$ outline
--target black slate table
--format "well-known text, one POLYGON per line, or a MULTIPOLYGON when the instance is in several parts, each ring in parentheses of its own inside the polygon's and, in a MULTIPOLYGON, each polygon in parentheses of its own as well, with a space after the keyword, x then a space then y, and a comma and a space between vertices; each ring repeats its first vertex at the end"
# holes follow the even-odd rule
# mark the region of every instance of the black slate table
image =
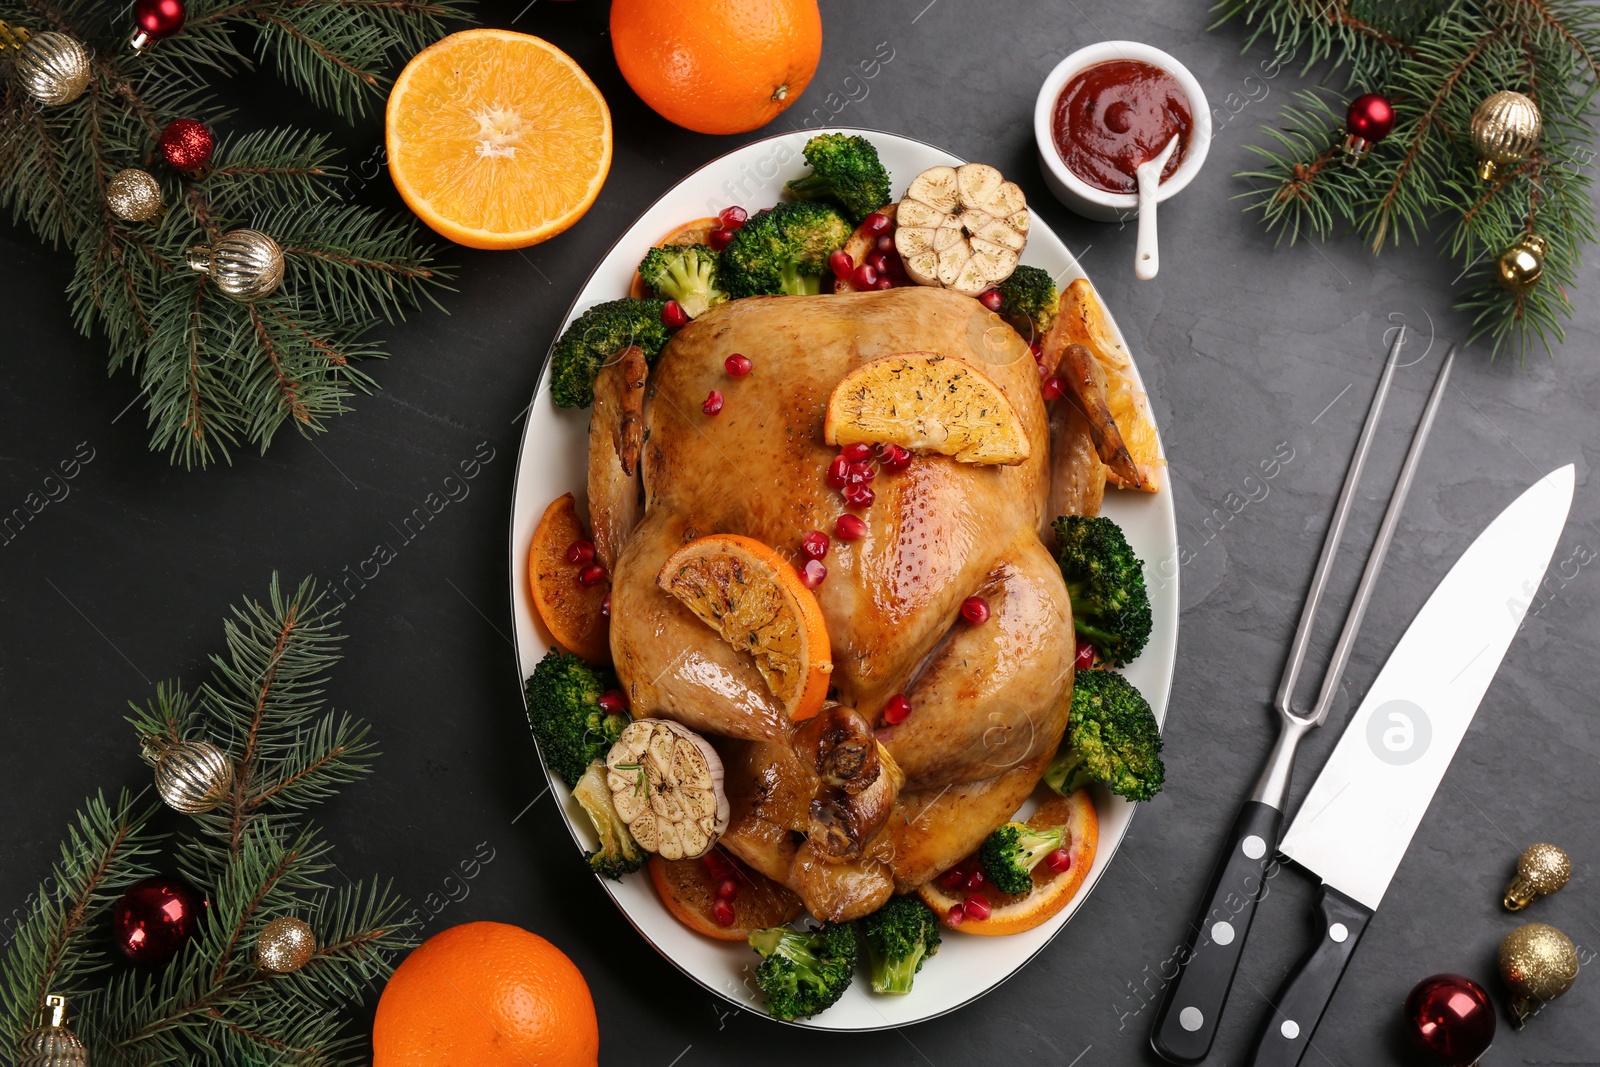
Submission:
MULTIPOLYGON (((592 265, 630 221, 681 176, 744 140, 689 134, 649 112, 617 74, 600 1, 483 3, 484 22, 544 35, 576 57, 608 96, 616 124, 616 161, 596 207, 566 235, 521 253, 453 252, 463 271, 446 307, 384 330, 393 358, 373 368, 382 388, 313 442, 286 435, 264 458, 243 453, 232 467, 187 474, 148 452, 133 381, 105 376, 102 346, 73 332, 64 296, 70 261, 14 227, 0 228, 0 304, 6 320, 0 406, 0 510, 20 504, 62 460, 82 462, 69 490, 0 548, 0 702, 6 720, 0 767, 0 917, 13 914, 46 871, 68 817, 87 793, 148 780, 121 715, 163 678, 200 676, 230 602, 263 593, 272 570, 333 580, 365 559, 463 459, 484 460, 481 474, 350 601, 334 702, 371 720, 384 753, 375 776, 320 812, 348 872, 385 872, 430 914, 426 933, 476 918, 516 922, 550 937, 582 967, 599 1004, 604 1062, 683 1067, 701 1063, 1122 1064, 1153 1062, 1146 1038, 1162 983, 1221 836, 1272 742, 1268 698, 1381 360, 1384 324, 1404 319, 1419 329, 1428 357, 1400 372, 1352 529, 1353 546, 1369 540, 1444 345, 1467 331, 1451 308, 1454 267, 1412 247, 1371 258, 1356 239, 1279 249, 1233 202, 1251 143, 1296 88, 1297 70, 1245 84, 1265 53, 1242 55, 1239 27, 1208 31, 1204 4, 926 0, 824 1, 825 56, 809 91, 761 137, 810 115, 917 136, 1003 168, 1081 259, 1134 346, 1164 435, 1187 563, 1176 678, 1167 719, 1168 788, 1140 811, 1106 878, 1050 948, 994 994, 950 1016, 902 1031, 846 1037, 787 1030, 715 999, 682 977, 624 923, 578 863, 543 783, 518 698, 507 605, 508 497, 523 411, 553 331, 592 265), (1133 228, 1084 222, 1052 201, 1036 170, 1030 111, 1042 77, 1068 51, 1106 37, 1147 41, 1182 58, 1229 117, 1197 182, 1162 210, 1163 273, 1145 284, 1131 274, 1133 228), (1264 497, 1252 476, 1275 455, 1283 462, 1264 497), (876 56, 876 77, 845 81, 876 56)), ((1588 963, 1600 941, 1596 632, 1600 631, 1600 567, 1567 565, 1568 579, 1551 581, 1510 651, 1320 1029, 1309 1064, 1406 1063, 1399 1008, 1413 982, 1436 971, 1466 972, 1499 993, 1494 950, 1517 921, 1497 903, 1519 850, 1537 840, 1564 845, 1576 864, 1571 886, 1526 914, 1566 930, 1588 963)), ((1429 590, 1490 517, 1547 469, 1576 461, 1579 491, 1556 560, 1594 560, 1600 548, 1600 500, 1588 479, 1600 397, 1600 319, 1592 248, 1565 345, 1522 366, 1475 348, 1463 353, 1336 710, 1342 723, 1429 590)), ((1311 886, 1292 871, 1271 882, 1212 1061, 1240 1063, 1269 1011, 1266 1000, 1304 945, 1311 886)), ((1486 1063, 1599 1063, 1600 985, 1589 975, 1519 1034, 1506 1023, 1486 1063)), ((281 108, 302 124, 335 126, 263 75, 224 87, 243 104, 236 128, 271 124, 281 108)), ((341 132, 352 166, 370 175, 382 134, 376 121, 341 132)), ((1296 802, 1338 735, 1335 725, 1303 747, 1296 802)), ((1331 610, 1341 613, 1364 552, 1341 559, 1331 610)), ((382 173, 361 195, 399 207, 382 173)))

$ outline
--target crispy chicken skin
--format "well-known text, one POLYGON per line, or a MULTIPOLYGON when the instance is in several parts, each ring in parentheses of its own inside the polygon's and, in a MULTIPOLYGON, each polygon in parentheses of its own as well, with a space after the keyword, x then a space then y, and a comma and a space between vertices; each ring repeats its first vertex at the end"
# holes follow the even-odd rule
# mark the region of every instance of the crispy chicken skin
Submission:
POLYGON ((1070 697, 1074 643, 1069 602, 1059 571, 1039 539, 1049 492, 1050 440, 1034 362, 1022 338, 971 298, 931 287, 832 296, 741 299, 716 307, 684 327, 666 347, 648 377, 641 462, 646 514, 624 543, 613 569, 611 651, 636 715, 666 715, 715 738, 727 756, 733 823, 723 841, 749 863, 798 890, 816 915, 846 916, 918 883, 962 857, 1029 794, 1062 733, 1070 697), (790 747, 791 726, 752 664, 655 584, 665 558, 686 541, 712 533, 742 533, 795 556, 808 530, 832 531, 845 503, 824 476, 837 451, 824 444, 822 426, 831 389, 849 370, 872 358, 915 350, 935 351, 976 364, 1007 393, 1031 442, 1030 458, 1011 466, 967 465, 939 456, 917 456, 903 472, 877 474, 864 539, 831 542, 827 578, 816 591, 832 643, 832 697, 871 723, 905 782, 883 829, 845 862, 829 862, 802 839, 821 781, 790 747), (900 725, 886 728, 880 712, 890 696, 905 692, 913 713, 900 725), (992 617, 980 627, 964 622, 959 605, 972 594, 988 600, 992 617), (737 351, 752 359, 753 373, 737 380, 724 373, 724 359, 737 351), (712 388, 726 398, 719 415, 705 416, 700 406, 712 388), (968 795, 989 801, 961 806, 944 798, 968 795))

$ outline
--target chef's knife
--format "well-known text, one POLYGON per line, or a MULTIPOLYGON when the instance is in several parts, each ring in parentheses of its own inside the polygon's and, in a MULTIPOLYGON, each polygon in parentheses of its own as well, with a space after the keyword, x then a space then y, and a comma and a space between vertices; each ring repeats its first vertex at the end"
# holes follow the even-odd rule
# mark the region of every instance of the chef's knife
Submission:
POLYGON ((1384 894, 1543 577, 1567 518, 1574 491, 1575 471, 1570 464, 1547 475, 1506 508, 1463 553, 1411 623, 1349 723, 1282 840, 1280 853, 1322 880, 1316 907, 1319 938, 1272 1001, 1273 1013, 1258 1042, 1253 1067, 1294 1067, 1299 1064, 1360 938, 1384 894))

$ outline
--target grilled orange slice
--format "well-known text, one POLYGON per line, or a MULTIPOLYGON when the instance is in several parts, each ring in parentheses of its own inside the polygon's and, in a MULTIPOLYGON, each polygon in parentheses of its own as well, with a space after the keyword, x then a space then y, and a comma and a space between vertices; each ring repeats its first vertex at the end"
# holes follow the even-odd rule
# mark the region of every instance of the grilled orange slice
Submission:
POLYGON ((1031 446, 1017 412, 998 385, 975 366, 959 359, 930 352, 910 352, 881 357, 862 364, 846 375, 833 390, 826 413, 824 435, 828 445, 892 443, 917 452, 943 454, 961 462, 979 464, 1016 464, 1028 458, 1031 446))
POLYGON ((754 870, 721 849, 714 849, 710 854, 692 859, 666 860, 656 854, 647 862, 652 884, 668 911, 689 929, 712 939, 744 942, 754 930, 784 925, 798 917, 803 905, 796 894, 754 870), (736 892, 731 900, 722 901, 721 919, 732 919, 728 926, 718 920, 718 885, 725 881, 733 881, 736 892))
POLYGON ((809 718, 819 711, 826 697, 832 666, 829 639, 821 609, 790 563, 769 546, 751 538, 730 534, 713 534, 689 542, 667 559, 657 577, 659 587, 678 599, 737 650, 749 653, 771 692, 794 721, 809 718))
MULTIPOLYGON (((1068 831, 1070 866, 1058 875, 1041 862, 1033 871, 1033 889, 1022 895, 1003 894, 987 882, 976 892, 988 902, 991 910, 988 918, 979 920, 968 914, 956 929, 964 932, 988 936, 1018 933, 1037 927, 1061 911, 1076 895, 1092 864, 1098 844, 1098 818, 1089 790, 1080 789, 1065 798, 1050 792, 1050 797, 1026 823, 1034 829, 1065 825, 1068 831)), ((949 918, 952 907, 965 904, 975 894, 960 887, 946 887, 941 876, 918 889, 920 898, 945 922, 949 918)), ((953 870, 969 872, 980 866, 976 854, 963 861, 953 870)))
POLYGON ((590 539, 578 515, 573 495, 569 492, 549 504, 534 534, 529 550, 528 577, 535 609, 556 642, 570 652, 593 664, 610 663, 609 620, 601 611, 611 584, 604 579, 586 586, 578 580, 584 564, 567 563, 566 554, 573 543, 590 539))

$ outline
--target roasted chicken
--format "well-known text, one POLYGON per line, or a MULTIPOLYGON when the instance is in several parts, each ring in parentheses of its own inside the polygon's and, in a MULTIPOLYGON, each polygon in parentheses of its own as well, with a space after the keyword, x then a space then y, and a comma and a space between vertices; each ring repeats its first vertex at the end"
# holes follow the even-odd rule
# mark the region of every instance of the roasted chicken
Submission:
POLYGON ((626 448, 638 366, 627 360, 601 374, 591 438, 590 506, 598 539, 614 552, 610 646, 634 715, 671 718, 707 736, 723 755, 732 813, 723 844, 751 865, 799 892, 814 916, 841 919, 869 913, 893 892, 909 890, 966 856, 1030 794, 1061 737, 1070 701, 1075 643, 1068 596, 1057 565, 1041 540, 1050 501, 1095 509, 1106 477, 1084 419, 1064 419, 1053 443, 1034 361, 1021 337, 967 295, 919 287, 840 295, 741 299, 713 308, 678 332, 649 372, 642 409, 642 449, 635 478, 626 448), (808 530, 832 531, 846 505, 824 476, 837 451, 824 444, 824 414, 835 383, 867 360, 904 352, 938 352, 976 365, 1005 392, 1029 438, 1026 458, 1006 466, 963 463, 941 455, 917 455, 904 471, 878 473, 862 539, 834 540, 826 558, 827 578, 816 590, 831 645, 830 705, 810 724, 792 724, 751 662, 656 583, 664 560, 686 542, 712 533, 740 533, 795 557, 808 530), (985 598, 991 617, 977 627, 961 620, 960 604, 973 594, 985 598), (882 713, 896 693, 908 697, 912 713, 891 726, 882 713), (730 378, 723 361, 736 352, 752 360, 752 374, 730 378), (713 389, 725 397, 720 412, 705 415, 701 405, 713 389), (1073 458, 1056 466, 1058 485, 1052 490, 1052 446, 1073 458))

